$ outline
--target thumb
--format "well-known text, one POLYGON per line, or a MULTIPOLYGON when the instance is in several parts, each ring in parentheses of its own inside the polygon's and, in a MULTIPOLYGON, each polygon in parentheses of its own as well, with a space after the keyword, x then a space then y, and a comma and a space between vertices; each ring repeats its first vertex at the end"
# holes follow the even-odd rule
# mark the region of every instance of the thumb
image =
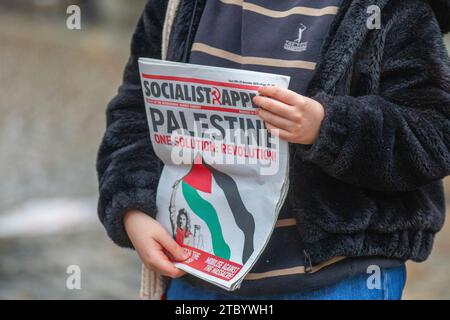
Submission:
POLYGON ((183 261, 189 258, 189 256, 188 252, 184 249, 167 233, 163 233, 163 234, 158 241, 165 250, 177 261, 183 261))

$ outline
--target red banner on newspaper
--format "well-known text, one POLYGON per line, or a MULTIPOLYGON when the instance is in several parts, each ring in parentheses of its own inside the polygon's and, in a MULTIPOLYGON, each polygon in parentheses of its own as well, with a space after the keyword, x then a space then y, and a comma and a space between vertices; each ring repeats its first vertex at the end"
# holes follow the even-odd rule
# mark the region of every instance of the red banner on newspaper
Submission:
POLYGON ((183 244, 183 248, 187 249, 191 257, 182 263, 203 272, 207 274, 227 281, 233 279, 236 275, 241 269, 242 265, 229 261, 195 248, 184 245, 183 244))

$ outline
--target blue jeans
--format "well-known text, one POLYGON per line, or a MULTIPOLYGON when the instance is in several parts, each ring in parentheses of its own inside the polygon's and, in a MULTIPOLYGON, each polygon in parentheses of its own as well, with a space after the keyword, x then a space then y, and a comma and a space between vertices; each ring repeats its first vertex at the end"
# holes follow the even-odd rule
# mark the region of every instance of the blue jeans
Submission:
POLYGON ((387 269, 382 269, 378 283, 370 280, 371 274, 363 274, 348 278, 336 284, 313 291, 293 293, 277 295, 266 295, 247 297, 232 296, 232 292, 228 293, 216 293, 199 288, 193 287, 181 279, 172 280, 168 288, 167 297, 168 300, 400 300, 406 281, 406 267, 403 265, 399 267, 387 269), (372 285, 372 289, 368 287, 368 281, 372 285))

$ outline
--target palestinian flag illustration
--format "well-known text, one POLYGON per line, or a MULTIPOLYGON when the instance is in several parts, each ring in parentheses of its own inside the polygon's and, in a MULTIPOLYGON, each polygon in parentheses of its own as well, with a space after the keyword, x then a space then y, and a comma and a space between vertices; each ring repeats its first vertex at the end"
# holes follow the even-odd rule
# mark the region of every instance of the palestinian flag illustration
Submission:
POLYGON ((239 192, 236 182, 228 175, 210 166, 204 162, 198 154, 190 170, 186 175, 175 182, 173 186, 169 209, 171 216, 173 236, 181 244, 204 250, 219 258, 241 264, 245 264, 254 251, 254 242, 255 224, 254 217, 247 209, 239 192), (205 243, 209 244, 209 248, 199 248, 199 239, 202 236, 208 239, 205 243))

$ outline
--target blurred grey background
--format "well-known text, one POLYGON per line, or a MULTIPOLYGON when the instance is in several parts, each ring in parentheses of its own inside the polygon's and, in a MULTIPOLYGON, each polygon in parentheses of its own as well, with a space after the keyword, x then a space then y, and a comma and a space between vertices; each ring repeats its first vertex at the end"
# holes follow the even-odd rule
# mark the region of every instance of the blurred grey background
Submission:
MULTIPOLYGON (((0 0, 0 218, 0 299, 138 299, 140 263, 133 251, 117 248, 107 237, 96 216, 97 185, 95 167, 96 152, 105 126, 105 108, 120 84, 122 71, 128 56, 130 40, 134 26, 146 0, 105 0, 0 0), (82 30, 67 30, 66 25, 66 9, 69 4, 80 4, 82 11, 82 30), (81 267, 81 290, 66 289, 67 268, 70 264, 81 267)), ((446 226, 437 237, 434 252, 424 264, 408 263, 409 278, 405 294, 406 299, 450 299, 450 221, 446 226)), ((450 180, 446 179, 447 202, 450 201, 450 180)))

